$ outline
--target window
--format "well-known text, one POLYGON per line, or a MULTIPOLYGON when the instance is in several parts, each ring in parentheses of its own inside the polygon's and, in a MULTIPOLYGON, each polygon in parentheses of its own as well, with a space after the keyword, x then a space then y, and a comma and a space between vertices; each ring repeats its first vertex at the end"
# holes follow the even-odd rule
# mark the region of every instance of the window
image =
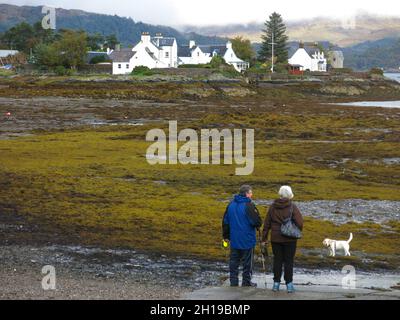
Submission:
POLYGON ((200 52, 197 52, 197 56, 199 57, 200 56, 200 52))
POLYGON ((122 65, 121 67, 121 64, 118 64, 118 69, 121 69, 122 65))
POLYGON ((126 64, 126 69, 129 69, 129 64, 126 64))
POLYGON ((165 58, 169 58, 169 52, 165 52, 165 58))

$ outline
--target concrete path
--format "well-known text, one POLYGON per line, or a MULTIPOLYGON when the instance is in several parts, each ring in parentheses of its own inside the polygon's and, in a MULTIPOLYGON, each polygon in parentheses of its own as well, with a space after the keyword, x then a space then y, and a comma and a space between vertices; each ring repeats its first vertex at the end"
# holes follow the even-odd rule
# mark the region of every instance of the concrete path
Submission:
POLYGON ((282 283, 280 292, 272 292, 272 280, 267 278, 267 289, 265 289, 265 276, 259 274, 253 276, 253 281, 257 283, 258 288, 230 287, 228 281, 221 287, 210 287, 185 294, 182 298, 190 300, 294 300, 400 300, 400 290, 391 287, 396 286, 400 279, 399 275, 374 275, 360 275, 355 289, 346 289, 334 282, 336 280, 342 280, 335 275, 329 274, 319 275, 302 274, 298 275, 295 282, 296 292, 292 294, 286 293, 286 286, 282 283), (320 278, 324 278, 323 282, 320 278))

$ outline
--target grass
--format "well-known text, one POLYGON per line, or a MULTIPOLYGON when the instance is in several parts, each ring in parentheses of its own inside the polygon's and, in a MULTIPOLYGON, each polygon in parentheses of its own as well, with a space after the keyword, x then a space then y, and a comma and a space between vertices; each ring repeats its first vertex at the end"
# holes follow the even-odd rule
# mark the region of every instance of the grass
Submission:
POLYGON ((15 75, 15 71, 11 70, 4 69, 0 69, 0 77, 7 77, 13 75, 15 75))
MULTIPOLYGON (((20 214, 50 230, 57 229, 66 234, 78 236, 86 244, 127 247, 159 252, 194 256, 211 259, 224 259, 224 254, 220 247, 220 221, 228 200, 242 182, 253 184, 257 198, 274 198, 279 185, 289 183, 294 189, 298 200, 355 198, 399 200, 398 192, 390 182, 367 181, 361 184, 356 180, 344 179, 338 171, 305 163, 300 160, 304 146, 260 141, 256 142, 256 166, 253 175, 245 177, 234 176, 234 165, 189 166, 179 165, 149 165, 144 156, 149 143, 144 142, 145 131, 150 127, 113 127, 97 129, 77 129, 66 132, 56 132, 0 141, 1 162, 0 167, 0 181, 2 190, 0 203, 3 207, 15 206, 20 214), (283 159, 277 159, 277 153, 284 153, 283 159), (293 160, 292 155, 300 154, 299 158, 293 160)), ((387 227, 395 233, 384 233, 379 225, 371 223, 357 224, 353 223, 337 226, 327 221, 306 218, 304 237, 299 243, 300 249, 322 248, 321 242, 328 235, 338 235, 347 238, 350 231, 356 234, 353 246, 371 254, 397 255, 400 223, 393 221, 387 227), (372 236, 375 241, 368 241, 372 236)), ((323 262, 321 258, 299 253, 301 263, 323 262)), ((267 208, 261 208, 262 216, 267 208)))
MULTIPOLYGON (((160 165, 150 166, 144 157, 149 143, 144 142, 146 133, 150 128, 166 128, 165 122, 141 126, 117 126, 90 128, 83 127, 49 131, 37 130, 34 135, 10 140, 0 140, 0 213, 18 213, 35 225, 40 225, 52 242, 65 237, 67 242, 75 240, 80 244, 134 248, 148 251, 193 256, 208 259, 225 259, 225 254, 221 249, 221 218, 227 202, 242 183, 252 184, 257 199, 270 199, 275 197, 280 185, 289 184, 293 187, 297 200, 333 200, 355 198, 370 200, 399 200, 398 187, 400 180, 398 164, 388 165, 382 162, 382 158, 400 158, 399 140, 400 116, 396 109, 384 109, 321 107, 320 102, 332 102, 340 98, 320 93, 321 84, 305 83, 300 85, 264 87, 250 86, 243 83, 150 83, 131 80, 105 82, 93 80, 91 77, 0 78, 0 95, 7 97, 39 97, 56 96, 105 98, 105 108, 93 111, 98 118, 119 121, 124 114, 131 119, 179 119, 179 128, 255 128, 255 173, 244 177, 234 175, 236 165, 160 165), (108 108, 108 100, 113 98, 134 100, 139 99, 174 102, 141 108, 108 108)), ((306 217, 304 238, 299 241, 298 261, 303 265, 322 266, 352 264, 366 268, 397 268, 400 264, 398 253, 400 226, 399 221, 390 221, 383 227, 374 223, 349 223, 338 226, 330 222, 306 217), (347 239, 349 232, 354 234, 352 249, 357 255, 349 257, 326 258, 321 242, 327 236, 347 239)), ((400 91, 384 83, 370 83, 370 93, 357 98, 399 98, 400 91)), ((54 117, 54 112, 50 104, 39 111, 24 109, 24 117, 34 119, 38 112, 43 122, 54 117)), ((264 218, 267 208, 259 207, 264 218)), ((20 110, 11 110, 15 115, 20 110)))

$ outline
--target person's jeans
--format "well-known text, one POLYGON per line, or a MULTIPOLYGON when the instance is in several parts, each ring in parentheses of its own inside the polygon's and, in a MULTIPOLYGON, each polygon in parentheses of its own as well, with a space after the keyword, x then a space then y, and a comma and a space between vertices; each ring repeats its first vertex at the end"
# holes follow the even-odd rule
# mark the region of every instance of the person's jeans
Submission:
POLYGON ((280 282, 282 275, 282 269, 284 266, 284 279, 286 284, 293 282, 293 271, 294 257, 295 255, 297 242, 292 242, 282 243, 272 242, 272 249, 274 257, 273 262, 273 267, 274 279, 273 277, 274 282, 280 282))
POLYGON ((230 255, 230 260, 229 264, 230 272, 230 282, 231 286, 238 286, 239 281, 238 277, 239 273, 239 265, 243 262, 242 285, 250 285, 253 267, 253 248, 244 250, 231 248, 230 255))

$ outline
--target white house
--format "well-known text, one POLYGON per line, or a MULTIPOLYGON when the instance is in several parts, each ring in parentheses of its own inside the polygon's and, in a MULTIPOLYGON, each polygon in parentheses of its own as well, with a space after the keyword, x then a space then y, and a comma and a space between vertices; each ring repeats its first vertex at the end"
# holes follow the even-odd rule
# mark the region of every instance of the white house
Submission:
POLYGON ((324 53, 317 48, 305 48, 301 43, 300 46, 297 50, 287 62, 291 65, 299 65, 302 72, 307 70, 311 71, 315 71, 326 72, 327 70, 327 60, 324 55, 324 53))
POLYGON ((178 55, 177 53, 178 49, 176 39, 169 37, 163 37, 160 33, 153 37, 152 38, 148 32, 142 33, 140 42, 131 49, 117 49, 109 52, 110 59, 113 61, 113 74, 126 74, 131 73, 134 68, 138 66, 145 66, 151 69, 156 68, 174 68, 178 67, 178 55))
POLYGON ((226 45, 196 45, 194 41, 190 41, 188 46, 179 46, 178 51, 178 65, 187 64, 206 64, 210 62, 212 58, 216 55, 222 56, 227 63, 234 66, 235 69, 239 72, 243 71, 249 68, 249 63, 238 58, 235 53, 232 47, 232 43, 228 41, 226 45))
POLYGON ((0 50, 0 58, 5 58, 9 56, 13 56, 19 53, 19 51, 17 50, 0 50))

